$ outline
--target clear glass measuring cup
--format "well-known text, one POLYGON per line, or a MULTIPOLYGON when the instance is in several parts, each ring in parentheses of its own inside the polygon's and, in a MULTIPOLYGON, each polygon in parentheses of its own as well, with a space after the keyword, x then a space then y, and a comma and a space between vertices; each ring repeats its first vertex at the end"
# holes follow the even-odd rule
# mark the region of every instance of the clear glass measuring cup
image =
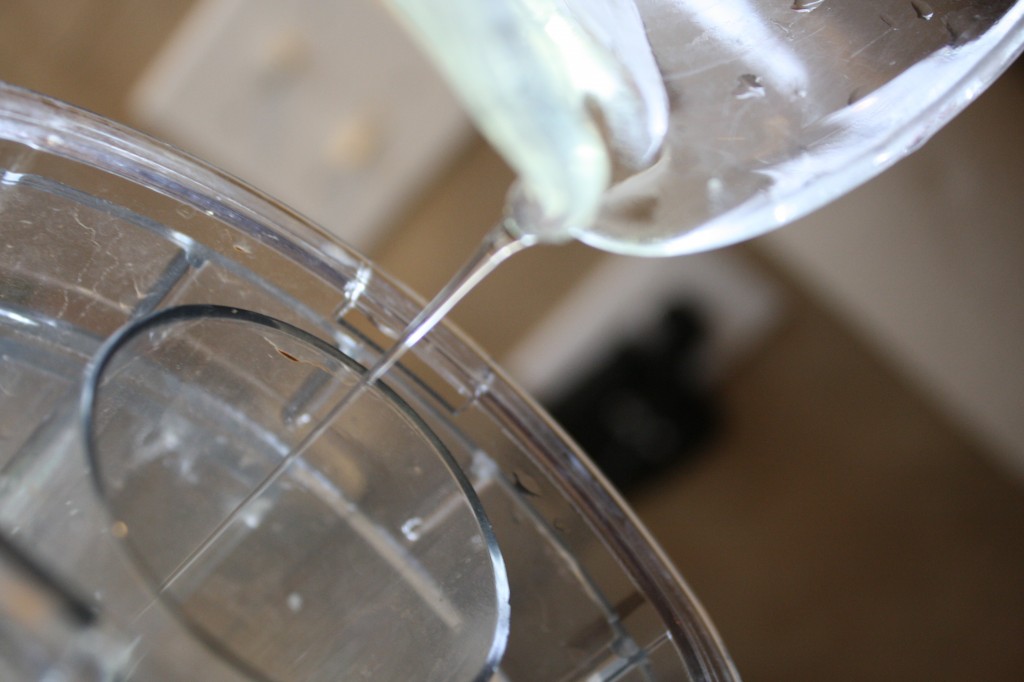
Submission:
POLYGON ((504 220, 487 232, 479 249, 417 316, 368 376, 370 381, 394 362, 507 257, 534 244, 575 239, 608 251, 641 256, 673 256, 727 246, 791 222, 874 176, 917 148, 999 75, 1024 47, 1024 2, 1012 0, 947 0, 930 4, 922 0, 866 0, 862 2, 743 0, 455 0, 442 6, 422 0, 388 0, 443 71, 481 130, 517 173, 504 220))
POLYGON ((455 0, 442 6, 422 0, 389 0, 441 67, 481 129, 519 175, 520 192, 511 203, 517 229, 543 242, 574 238, 608 251, 645 256, 670 256, 716 248, 761 234, 802 216, 879 173, 914 150, 971 101, 1020 53, 1024 40, 1024 3, 1013 0, 496 0, 455 0))
POLYGON ((185 680, 456 679, 476 680, 597 679, 732 680, 736 676, 715 631, 676 573, 613 491, 549 420, 461 337, 442 326, 426 337, 404 364, 390 367, 301 458, 264 486, 269 473, 415 314, 420 305, 366 261, 288 210, 198 162, 111 123, 5 85, 0 90, 0 533, 15 551, 0 556, 0 577, 40 604, 80 605, 84 619, 54 618, 35 630, 0 603, 0 633, 10 632, 42 653, 28 661, 18 657, 28 649, 0 646, 0 669, 19 682, 56 675, 69 660, 98 662, 87 679, 185 680), (19 567, 42 566, 47 581, 19 567))

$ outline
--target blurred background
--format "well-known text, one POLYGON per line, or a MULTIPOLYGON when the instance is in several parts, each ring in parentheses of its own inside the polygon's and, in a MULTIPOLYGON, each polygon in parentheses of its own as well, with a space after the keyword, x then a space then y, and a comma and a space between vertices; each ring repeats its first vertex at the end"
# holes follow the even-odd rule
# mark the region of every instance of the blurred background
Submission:
MULTIPOLYGON (((697 593, 719 628, 745 680, 1024 680, 1024 191, 1024 71, 1017 65, 916 155, 836 203, 784 230, 721 252, 652 262, 605 255, 577 245, 533 249, 511 260, 455 311, 454 322, 550 408, 618 484, 697 593)), ((5 0, 0 6, 0 79, 64 99, 165 139, 234 173, 314 218, 425 297, 434 293, 498 217, 512 174, 475 133, 431 68, 372 0, 5 0)))

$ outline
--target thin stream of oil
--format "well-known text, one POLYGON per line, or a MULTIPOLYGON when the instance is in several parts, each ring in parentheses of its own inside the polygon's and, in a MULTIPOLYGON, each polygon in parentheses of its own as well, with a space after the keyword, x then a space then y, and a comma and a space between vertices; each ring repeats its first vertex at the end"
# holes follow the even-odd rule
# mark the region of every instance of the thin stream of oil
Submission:
POLYGON ((305 453, 342 414, 353 403, 392 369, 410 349, 425 336, 480 282, 510 256, 534 244, 537 240, 512 228, 507 221, 502 221, 490 231, 478 249, 444 287, 410 322, 399 337, 319 421, 286 456, 281 459, 256 487, 252 489, 200 544, 191 551, 170 573, 161 585, 159 591, 165 593, 198 562, 210 547, 214 545, 241 515, 248 505, 265 493, 284 473, 292 463, 301 458, 305 453))
POLYGON ((425 0, 389 0, 448 76, 481 129, 516 172, 520 180, 510 196, 507 217, 489 232, 478 249, 362 377, 206 538, 168 576, 159 591, 170 590, 241 515, 246 506, 266 492, 351 405, 386 373, 483 279, 510 256, 538 242, 566 242, 593 222, 616 165, 637 169, 651 162, 664 137, 667 106, 653 58, 622 47, 647 42, 632 0, 606 0, 605 24, 600 27, 605 41, 595 38, 596 20, 585 0, 510 0, 482 3, 477 0, 456 0, 442 13, 425 0))

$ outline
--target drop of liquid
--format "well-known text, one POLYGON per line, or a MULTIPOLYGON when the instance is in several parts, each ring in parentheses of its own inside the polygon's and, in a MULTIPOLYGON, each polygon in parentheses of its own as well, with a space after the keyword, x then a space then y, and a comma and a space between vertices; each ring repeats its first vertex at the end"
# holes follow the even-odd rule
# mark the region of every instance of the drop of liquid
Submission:
POLYGON ((797 12, 806 13, 814 10, 824 3, 824 0, 794 0, 790 8, 797 12))
POLYGON ((912 0, 911 5, 919 18, 927 21, 932 19, 934 15, 934 10, 928 3, 923 0, 912 0))
POLYGON ((761 98, 765 96, 765 89, 759 77, 753 74, 744 74, 739 76, 737 86, 733 93, 736 98, 741 100, 748 99, 761 98))
POLYGON ((273 505, 272 501, 266 498, 258 498, 253 500, 246 505, 241 515, 241 519, 245 526, 253 530, 258 529, 267 513, 270 511, 273 505))
POLYGON ((714 177, 708 180, 706 184, 706 191, 708 199, 712 204, 716 204, 720 203, 724 195, 725 187, 724 183, 720 178, 714 177))
POLYGON ((528 474, 523 472, 513 472, 513 484, 515 489, 522 494, 534 497, 541 497, 541 490, 540 486, 535 478, 528 474))
POLYGON ((968 43, 977 38, 983 30, 984 24, 979 16, 975 14, 965 13, 959 13, 944 18, 943 23, 949 36, 951 45, 958 47, 968 43))
POLYGON ((414 517, 407 520, 401 527, 401 532, 409 542, 415 542, 420 538, 423 525, 422 519, 418 517, 414 517))
POLYGON ((286 599, 287 607, 294 613, 296 613, 302 609, 304 601, 302 595, 296 592, 291 592, 286 599))
POLYGON ((865 97, 871 90, 871 88, 866 86, 861 86, 854 89, 850 94, 848 98, 847 104, 852 105, 865 97))

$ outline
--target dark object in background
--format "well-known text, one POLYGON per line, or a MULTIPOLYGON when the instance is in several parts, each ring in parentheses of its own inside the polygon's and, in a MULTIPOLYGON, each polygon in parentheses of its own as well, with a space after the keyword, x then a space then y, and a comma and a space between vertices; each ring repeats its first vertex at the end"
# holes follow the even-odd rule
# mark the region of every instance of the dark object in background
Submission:
POLYGON ((707 335, 703 321, 695 306, 678 305, 671 307, 652 329, 614 351, 605 362, 592 370, 547 406, 550 412, 619 490, 626 491, 670 467, 691 459, 717 430, 718 418, 713 397, 703 379, 702 354, 707 335))

